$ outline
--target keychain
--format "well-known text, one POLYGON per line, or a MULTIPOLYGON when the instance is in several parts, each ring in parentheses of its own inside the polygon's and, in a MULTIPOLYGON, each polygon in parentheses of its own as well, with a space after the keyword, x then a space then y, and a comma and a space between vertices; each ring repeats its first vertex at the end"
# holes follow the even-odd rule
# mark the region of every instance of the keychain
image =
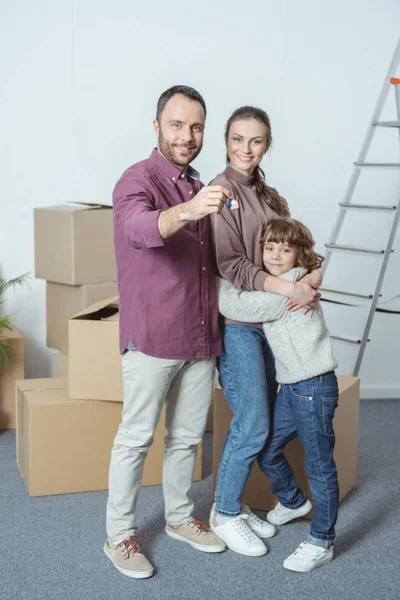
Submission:
POLYGON ((228 209, 229 210, 233 209, 237 209, 239 208, 239 204, 238 201, 232 198, 231 198, 227 201, 226 205, 228 209))

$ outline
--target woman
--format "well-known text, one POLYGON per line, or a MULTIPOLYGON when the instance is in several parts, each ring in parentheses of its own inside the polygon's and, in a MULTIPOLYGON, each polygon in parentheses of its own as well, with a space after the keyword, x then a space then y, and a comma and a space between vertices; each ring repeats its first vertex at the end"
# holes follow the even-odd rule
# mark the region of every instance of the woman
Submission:
MULTIPOLYGON (((277 389, 273 356, 260 323, 246 324, 224 319, 221 324, 224 346, 224 351, 217 363, 221 385, 233 415, 220 460, 216 487, 215 502, 210 517, 210 527, 233 551, 251 556, 260 556, 267 553, 267 548, 260 538, 272 537, 276 531, 274 526, 258 518, 240 501, 253 463, 265 445, 269 433, 270 415, 270 404, 274 401, 277 389)), ((320 284, 320 272, 314 272, 296 283, 285 281, 268 274, 262 267, 262 250, 259 243, 263 226, 272 218, 289 215, 287 204, 276 190, 267 186, 260 162, 271 145, 272 139, 269 117, 263 110, 248 105, 236 110, 227 122, 225 134, 228 167, 212 181, 210 185, 222 185, 232 192, 232 201, 225 206, 220 214, 211 217, 216 260, 219 275, 230 282, 236 289, 272 292, 288 297, 288 309, 294 309, 313 305, 320 296, 315 288, 320 284)))

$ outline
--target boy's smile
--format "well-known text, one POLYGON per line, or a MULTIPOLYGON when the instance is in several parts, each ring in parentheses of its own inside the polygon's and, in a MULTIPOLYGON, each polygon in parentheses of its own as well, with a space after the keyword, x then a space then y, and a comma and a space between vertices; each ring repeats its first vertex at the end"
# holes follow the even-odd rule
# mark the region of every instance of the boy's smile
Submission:
POLYGON ((286 243, 277 243, 268 241, 264 244, 263 253, 263 264, 271 275, 278 276, 291 270, 296 264, 297 256, 297 252, 286 243))

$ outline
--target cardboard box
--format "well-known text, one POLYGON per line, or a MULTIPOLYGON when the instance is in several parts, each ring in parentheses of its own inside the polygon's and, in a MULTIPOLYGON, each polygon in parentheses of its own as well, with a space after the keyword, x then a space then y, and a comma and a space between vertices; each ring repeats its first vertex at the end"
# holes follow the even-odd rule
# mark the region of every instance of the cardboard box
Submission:
POLYGON ((218 378, 218 371, 216 368, 214 379, 214 391, 212 403, 210 407, 207 419, 206 428, 206 432, 213 432, 214 422, 214 410, 215 392, 216 394, 215 389, 221 389, 218 378))
POLYGON ((11 326, 11 330, 3 329, 0 333, 0 342, 10 346, 13 354, 13 363, 4 367, 4 374, 0 373, 0 429, 15 429, 16 425, 15 390, 15 384, 16 380, 24 378, 24 340, 22 335, 16 328, 11 326))
POLYGON ((48 347, 53 348, 68 354, 68 322, 69 318, 75 315, 94 303, 100 300, 118 295, 118 288, 117 283, 86 284, 79 286, 73 286, 60 284, 47 281, 46 288, 47 320, 47 335, 46 342, 48 347))
POLYGON ((68 371, 69 373, 68 364, 69 360, 68 355, 62 352, 55 352, 53 356, 53 377, 56 378, 60 377, 64 377, 68 378, 68 371))
MULTIPOLYGON (((336 435, 336 443, 334 456, 338 472, 340 501, 355 487, 356 481, 357 451, 359 408, 359 398, 360 380, 354 377, 338 375, 339 389, 339 404, 334 416, 334 428, 336 435)), ((255 462, 243 495, 243 502, 255 509, 268 511, 275 507, 278 499, 272 494, 268 480, 255 462)), ((232 415, 221 388, 219 386, 215 391, 214 414, 213 480, 214 490, 220 456, 227 431, 228 431, 232 415)), ((300 441, 297 437, 286 446, 285 454, 297 479, 299 487, 304 490, 308 498, 312 500, 308 479, 305 474, 303 462, 304 454, 300 441)), ((310 518, 310 514, 306 516, 310 518)))
MULTIPOLYGON (((103 400, 121 402, 123 397, 123 388, 121 358, 119 351, 119 325, 118 296, 100 301, 85 309, 69 320, 69 392, 71 398, 103 400), (93 348, 97 348, 94 354, 93 348)), ((206 431, 213 431, 213 406, 211 406, 207 420, 206 431)))
POLYGON ((207 418, 206 428, 205 431, 208 432, 212 432, 213 430, 213 424, 214 416, 213 418, 214 408, 214 396, 209 410, 207 418))
MULTIPOLYGON (((122 403, 75 400, 69 399, 65 379, 49 379, 45 380, 28 380, 17 383, 18 422, 17 453, 19 468, 25 480, 30 496, 37 496, 103 490, 108 489, 108 475, 111 449, 121 418, 122 403)), ((165 430, 164 421, 164 410, 154 436, 154 441, 145 462, 142 485, 153 485, 160 484, 162 480, 162 466, 165 430)), ((202 468, 202 445, 199 444, 194 480, 201 480, 202 468)))
POLYGON ((34 209, 35 267, 35 277, 62 284, 75 285, 94 283, 112 282, 117 280, 114 254, 113 231, 113 216, 112 207, 92 204, 76 203, 38 208, 34 209))
POLYGON ((14 402, 16 409, 16 459, 17 465, 22 476, 24 477, 25 468, 24 463, 23 441, 26 439, 25 432, 22 421, 23 411, 24 394, 27 392, 37 391, 35 392, 54 390, 63 390, 67 389, 68 381, 66 377, 61 377, 57 378, 39 378, 14 381, 14 387, 13 394, 15 398, 14 402))
POLYGON ((100 400, 121 402, 123 398, 123 389, 121 359, 119 348, 119 327, 118 296, 106 300, 100 301, 87 308, 69 320, 69 392, 71 398, 94 400, 100 400))

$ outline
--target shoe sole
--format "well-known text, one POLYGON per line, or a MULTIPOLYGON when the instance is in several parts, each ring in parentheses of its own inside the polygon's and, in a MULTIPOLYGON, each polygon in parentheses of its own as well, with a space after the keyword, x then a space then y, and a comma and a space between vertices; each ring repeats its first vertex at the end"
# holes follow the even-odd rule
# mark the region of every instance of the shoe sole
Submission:
POLYGON ((194 548, 200 551, 210 553, 218 553, 222 552, 226 549, 226 545, 224 544, 220 546, 208 546, 197 544, 186 538, 175 533, 165 529, 166 534, 171 537, 180 541, 186 542, 194 548))
POLYGON ((285 519, 272 521, 268 516, 268 513, 266 517, 269 523, 276 526, 283 525, 298 518, 300 518, 306 515, 312 509, 312 505, 308 500, 307 502, 303 507, 299 507, 299 509, 296 509, 296 514, 294 515, 289 516, 285 519))
POLYGON ((286 561, 284 561, 283 566, 285 569, 290 570, 294 572, 301 572, 303 573, 310 572, 315 569, 326 564, 331 561, 332 561, 333 557, 333 554, 332 556, 328 556, 321 560, 318 565, 316 565, 308 569, 297 568, 286 565, 285 564, 286 561))
MULTIPOLYGON (((225 540, 223 540, 226 545, 228 548, 236 553, 247 556, 258 557, 267 555, 268 550, 266 546, 264 551, 257 551, 255 552, 239 550, 239 549, 234 547, 231 545, 225 540)), ((216 535, 220 537, 219 533, 215 531, 214 527, 210 523, 210 528, 215 534, 216 535)))
POLYGON ((128 577, 132 578, 136 578, 140 579, 144 578, 148 578, 152 576, 154 572, 154 568, 148 571, 139 571, 137 572, 125 570, 117 566, 114 562, 111 556, 105 548, 103 548, 103 550, 108 559, 109 559, 117 570, 122 574, 128 577))

